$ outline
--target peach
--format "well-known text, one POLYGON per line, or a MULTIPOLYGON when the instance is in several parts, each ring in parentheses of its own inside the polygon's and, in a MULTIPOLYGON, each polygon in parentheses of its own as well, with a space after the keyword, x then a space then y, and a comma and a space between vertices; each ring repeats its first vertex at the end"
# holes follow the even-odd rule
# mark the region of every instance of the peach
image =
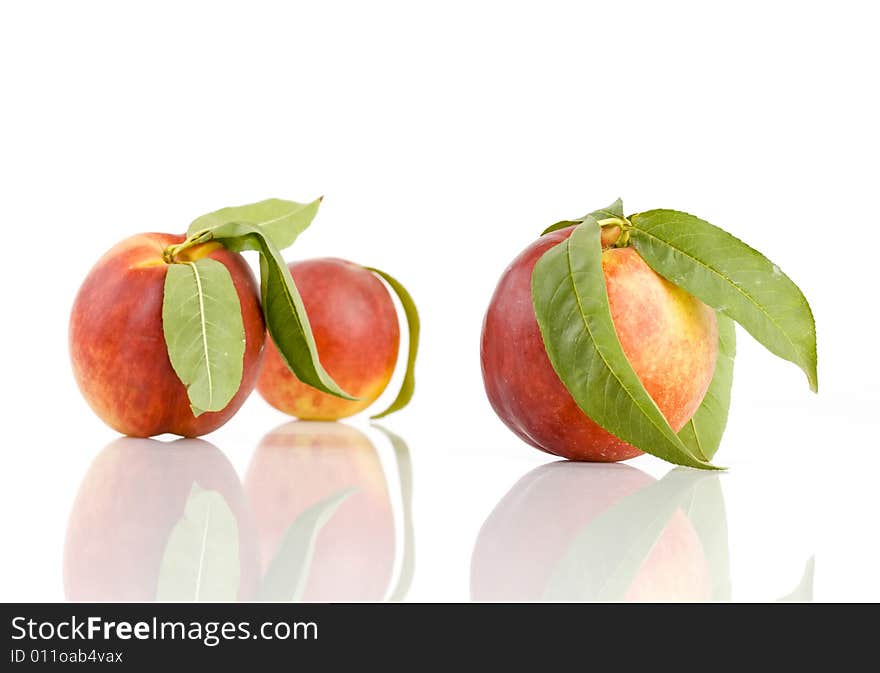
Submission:
POLYGON ((193 415, 185 386, 174 372, 167 353, 162 323, 162 307, 167 266, 162 253, 169 246, 183 242, 185 237, 149 232, 126 239, 106 253, 91 270, 78 292, 71 313, 69 333, 69 344, 74 374, 81 391, 96 414, 115 430, 130 436, 147 437, 168 432, 189 437, 206 434, 223 425, 241 406, 254 387, 262 357, 265 331, 256 282, 244 258, 215 243, 208 243, 186 250, 186 261, 208 256, 224 264, 229 271, 240 300, 246 342, 241 387, 228 405, 219 411, 193 415))
MULTIPOLYGON (((572 234, 573 226, 544 235, 523 251, 504 272, 494 293, 482 327, 481 360, 485 388, 492 407, 504 423, 523 440, 541 450, 573 460, 609 462, 635 457, 643 452, 607 432, 582 411, 558 377, 549 360, 535 316, 531 293, 532 271, 540 256, 572 234)), ((679 431, 699 407, 713 376, 717 352, 717 325, 714 311, 691 295, 662 278, 649 267, 633 248, 604 248, 602 264, 613 323, 625 354, 643 385, 675 431, 679 431)))
POLYGON ((372 272, 354 263, 334 258, 323 258, 289 264, 289 268, 302 298, 315 340, 320 361, 332 378, 346 391, 359 399, 354 401, 342 399, 319 391, 301 382, 288 368, 271 342, 267 346, 265 359, 257 385, 258 391, 272 406, 288 414, 304 420, 335 420, 350 416, 366 408, 381 395, 392 377, 398 356, 400 333, 395 306, 385 286, 372 272))

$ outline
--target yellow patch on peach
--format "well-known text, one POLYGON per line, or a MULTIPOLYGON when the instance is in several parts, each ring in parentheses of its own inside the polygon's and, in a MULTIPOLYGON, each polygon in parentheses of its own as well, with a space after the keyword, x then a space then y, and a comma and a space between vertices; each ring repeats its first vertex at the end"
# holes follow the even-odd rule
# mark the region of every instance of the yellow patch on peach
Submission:
POLYGON ((702 399, 714 368, 715 350, 717 335, 714 312, 687 292, 660 276, 631 248, 609 249, 603 253, 603 265, 612 317, 624 352, 644 385, 660 408, 664 410, 672 427, 678 431, 694 412, 702 399), (686 389, 690 381, 700 381, 704 383, 696 396, 686 389))
POLYGON ((177 261, 184 262, 196 261, 208 256, 218 250, 224 248, 221 243, 212 241, 194 246, 183 251, 177 255, 177 261))
POLYGON ((360 386, 347 388, 351 393, 361 399, 353 401, 346 400, 323 393, 303 384, 299 395, 297 395, 288 408, 290 414, 305 421, 332 421, 351 416, 367 408, 381 395, 391 379, 390 375, 360 386))
POLYGON ((119 242, 102 255, 96 263, 94 268, 99 268, 106 262, 121 258, 128 258, 130 262, 127 268, 139 268, 153 266, 157 262, 163 264, 161 255, 164 245, 159 234, 146 233, 132 236, 119 242), (155 256, 148 253, 155 251, 155 256))

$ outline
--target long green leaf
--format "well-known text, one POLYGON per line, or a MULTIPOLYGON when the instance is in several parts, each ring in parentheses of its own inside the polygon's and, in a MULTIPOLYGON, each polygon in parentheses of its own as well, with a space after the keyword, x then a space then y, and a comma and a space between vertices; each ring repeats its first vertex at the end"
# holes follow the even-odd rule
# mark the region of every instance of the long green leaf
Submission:
POLYGON ((630 365, 619 342, 611 316, 602 266, 600 227, 594 218, 588 217, 567 239, 547 251, 536 264, 532 277, 532 297, 537 320, 549 358, 557 374, 580 408, 599 425, 621 439, 644 451, 673 463, 707 469, 718 469, 693 453, 676 435, 630 365))
POLYGON ((671 210, 653 210, 631 216, 631 242, 638 252, 655 271, 716 309, 731 317, 774 354, 796 364, 805 372, 811 389, 816 392, 818 385, 815 323, 808 302, 798 287, 774 264, 760 253, 718 227, 689 214, 671 210))
POLYGON ((228 248, 236 251, 255 250, 260 251, 261 289, 263 309, 268 331, 286 364, 299 380, 321 391, 349 400, 358 399, 345 392, 326 371, 320 362, 312 332, 302 300, 285 262, 280 253, 263 231, 256 226, 244 223, 230 222, 211 229, 212 238, 221 242, 228 248))
POLYGON ((379 419, 405 407, 413 397, 415 385, 415 364, 418 350, 420 331, 420 321, 417 309, 413 299, 404 286, 392 276, 376 268, 365 267, 370 271, 384 279, 397 295, 401 303, 407 320, 409 340, 406 371, 398 394, 388 408, 370 418, 379 419))
POLYGON ((219 411, 228 404, 240 387, 242 377, 245 346, 245 335, 239 299, 229 272, 223 264, 206 256, 194 262, 168 265, 165 282, 162 312, 163 329, 168 355, 174 371, 186 387, 193 413, 197 416, 206 411, 219 411))
POLYGON ((733 321, 723 314, 717 312, 718 334, 718 353, 713 378, 701 404, 693 416, 678 434, 682 441, 697 455, 709 460, 713 458, 720 445, 727 421, 730 402, 736 344, 735 325, 733 321))
POLYGON ((187 234, 190 235, 208 229, 212 229, 230 222, 249 224, 259 229, 273 244, 279 250, 289 247, 304 230, 308 227, 315 216, 322 201, 322 197, 307 204, 278 199, 269 199, 246 205, 224 208, 199 217, 190 224, 187 234))
POLYGON ((610 205, 592 212, 576 220, 563 220, 552 225, 540 233, 542 235, 574 225, 579 224, 589 217, 594 217, 597 221, 608 218, 624 218, 624 213, 622 200, 618 198, 610 205))
POLYGON ((215 491, 203 489, 197 484, 193 483, 183 515, 173 528, 165 547, 160 565, 156 597, 160 601, 234 601, 237 597, 240 573, 239 542, 238 528, 235 517, 223 496, 215 491))

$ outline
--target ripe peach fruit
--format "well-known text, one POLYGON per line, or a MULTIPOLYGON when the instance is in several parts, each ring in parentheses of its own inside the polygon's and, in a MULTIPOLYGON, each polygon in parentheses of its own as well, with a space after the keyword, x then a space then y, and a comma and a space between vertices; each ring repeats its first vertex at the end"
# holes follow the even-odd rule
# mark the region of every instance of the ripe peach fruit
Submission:
POLYGON ((390 295, 381 281, 370 271, 354 263, 334 258, 323 258, 289 264, 289 268, 303 301, 315 340, 320 361, 330 375, 346 392, 361 399, 350 401, 321 392, 301 382, 288 368, 271 342, 267 346, 265 359, 257 385, 258 392, 275 408, 303 420, 335 420, 352 415, 366 408, 381 395, 391 379, 398 356, 400 333, 396 310, 390 295))
MULTIPOLYGON (((504 423, 523 440, 541 450, 574 460, 607 462, 628 459, 643 452, 607 432, 582 411, 558 377, 548 357, 534 311, 531 291, 532 271, 541 255, 570 236, 574 226, 545 234, 523 251, 505 270, 494 293, 483 324, 481 358, 485 388, 492 407, 504 423)), ((675 431, 679 431, 699 407, 713 376, 717 352, 717 328, 715 312, 700 301, 655 273, 633 248, 606 247, 602 254, 602 264, 613 323, 625 354, 645 388, 675 431)))
POLYGON ((240 301, 246 341, 241 387, 223 410, 193 416, 186 388, 173 369, 167 353, 162 322, 162 308, 167 267, 162 254, 168 246, 183 242, 186 237, 149 232, 126 239, 107 252, 90 271, 77 294, 70 317, 69 344, 75 378, 85 398, 97 415, 115 430, 130 436, 147 437, 168 432, 189 437, 199 436, 217 429, 236 413, 254 387, 263 353, 265 330, 255 279, 245 260, 217 243, 207 243, 185 250, 185 262, 208 256, 224 264, 229 271, 240 301))

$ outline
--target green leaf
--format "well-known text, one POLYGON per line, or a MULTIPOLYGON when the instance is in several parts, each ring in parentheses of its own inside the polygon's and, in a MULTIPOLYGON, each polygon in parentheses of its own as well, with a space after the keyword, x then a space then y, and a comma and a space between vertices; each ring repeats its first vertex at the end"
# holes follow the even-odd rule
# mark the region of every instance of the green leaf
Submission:
POLYGON ((589 216, 569 237, 549 250, 538 261, 532 274, 532 297, 537 320, 549 358, 558 376, 583 412, 605 429, 633 446, 673 463, 707 469, 717 469, 694 453, 680 440, 641 383, 625 355, 618 339, 611 315, 602 267, 602 255, 599 224, 589 216))
POLYGON ((182 517, 173 527, 166 545, 160 565, 156 597, 160 601, 235 601, 238 592, 240 571, 238 527, 234 515, 222 495, 215 491, 203 489, 194 482, 182 517))
POLYGON ((578 533, 555 567, 546 585, 542 600, 557 601, 616 601, 623 600, 647 557, 666 529, 672 517, 689 499, 695 487, 702 480, 716 475, 682 470, 672 470, 660 480, 617 502, 589 522, 578 533))
POLYGON ((610 218, 624 219, 624 215, 622 199, 618 198, 610 205, 592 212, 576 220, 563 220, 552 225, 540 233, 543 235, 561 229, 567 228, 574 225, 581 223, 589 217, 594 217, 597 221, 610 218))
POLYGON ((714 374, 701 405, 693 416, 678 434, 682 441, 686 445, 697 455, 709 460, 714 457, 720 445, 727 421, 730 401, 736 345, 735 325, 733 321, 722 313, 717 313, 718 332, 719 336, 718 351, 714 374))
POLYGON ((623 201, 618 197, 613 203, 608 206, 589 213, 582 218, 580 218, 582 222, 588 217, 594 217, 597 221, 610 218, 624 219, 623 201))
POLYGON ((307 583, 314 553, 315 542, 320 532, 346 499, 358 489, 347 488, 311 506, 302 512, 286 530, 275 555, 266 573, 260 593, 260 601, 297 602, 301 600, 307 583))
POLYGON ((420 329, 420 322, 417 308, 410 294, 402 284, 390 275, 376 268, 365 267, 370 271, 384 279, 397 295, 404 310, 408 325, 409 343, 406 370, 400 391, 389 407, 380 413, 370 417, 374 420, 388 415, 405 407, 413 397, 415 384, 414 370, 418 349, 420 329))
POLYGON ((808 302, 798 287, 774 264, 760 253, 718 227, 689 214, 671 210, 653 210, 631 216, 631 241, 636 250, 655 271, 716 309, 731 317, 774 354, 796 364, 806 373, 812 391, 818 390, 815 322, 808 302))
POLYGON ((317 212, 323 196, 309 203, 301 203, 278 199, 269 199, 247 205, 224 208, 202 216, 192 222, 186 234, 191 235, 207 229, 211 229, 233 222, 248 224, 257 228, 280 250, 290 246, 296 239, 310 224, 317 212))
POLYGON ((211 231, 211 237, 221 242, 228 248, 235 251, 254 250, 260 251, 261 291, 263 311, 268 330, 283 360, 300 381, 321 391, 349 400, 358 399, 345 392, 326 371, 320 362, 306 312, 289 270, 280 253, 263 231, 254 225, 233 222, 218 226, 211 231))
POLYGON ((241 386, 245 345, 245 335, 239 299, 229 272, 221 262, 205 257, 196 261, 169 265, 165 281, 162 313, 163 329, 168 355, 174 371, 186 387, 194 416, 206 411, 218 411, 226 407, 241 386))
POLYGON ((581 223, 581 220, 565 220, 554 223, 541 232, 542 236, 548 233, 567 228, 581 223))

